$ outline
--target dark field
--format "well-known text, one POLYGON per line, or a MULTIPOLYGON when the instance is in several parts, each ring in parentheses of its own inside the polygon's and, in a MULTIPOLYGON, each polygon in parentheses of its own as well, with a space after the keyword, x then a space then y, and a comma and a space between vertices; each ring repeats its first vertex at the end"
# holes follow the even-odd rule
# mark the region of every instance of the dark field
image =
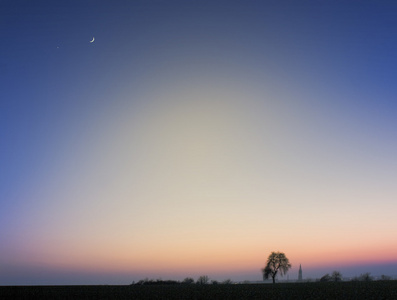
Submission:
POLYGON ((109 285, 93 286, 0 286, 0 299, 397 299, 397 281, 372 281, 370 282, 353 282, 323 283, 318 282, 308 283, 281 283, 274 286, 270 284, 241 284, 219 285, 159 285, 147 286, 143 285, 123 286, 113 286, 109 285))

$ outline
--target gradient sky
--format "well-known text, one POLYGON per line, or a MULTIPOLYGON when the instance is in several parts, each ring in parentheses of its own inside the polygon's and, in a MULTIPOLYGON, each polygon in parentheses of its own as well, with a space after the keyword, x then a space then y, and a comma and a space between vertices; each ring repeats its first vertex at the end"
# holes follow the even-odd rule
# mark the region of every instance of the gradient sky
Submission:
POLYGON ((131 1, 30 1, 4 0, 0 5, 0 284, 125 284, 144 278, 181 279, 205 274, 217 280, 261 280, 261 269, 271 251, 284 251, 293 266, 289 273, 289 279, 297 278, 299 263, 303 268, 305 277, 318 277, 337 268, 347 277, 370 271, 373 275, 397 275, 397 3, 393 1, 258 1, 163 1, 159 0, 131 1))

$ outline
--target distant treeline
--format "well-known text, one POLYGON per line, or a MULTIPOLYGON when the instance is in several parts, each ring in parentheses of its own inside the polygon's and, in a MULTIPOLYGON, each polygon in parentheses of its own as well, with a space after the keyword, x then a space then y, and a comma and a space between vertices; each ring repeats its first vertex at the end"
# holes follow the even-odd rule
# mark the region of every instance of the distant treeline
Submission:
MULTIPOLYGON (((229 279, 222 281, 210 280, 208 276, 204 275, 195 280, 190 277, 188 277, 181 281, 173 280, 151 279, 147 278, 140 280, 137 282, 132 282, 131 285, 174 285, 211 284, 232 284, 236 283, 229 279)), ((355 277, 347 279, 348 278, 342 278, 342 274, 338 271, 334 271, 330 276, 330 274, 326 274, 319 279, 314 280, 309 278, 307 279, 303 279, 302 282, 311 282, 315 281, 324 282, 329 282, 352 281, 362 281, 385 280, 392 280, 394 279, 390 276, 383 275, 375 279, 375 277, 371 276, 370 273, 365 273, 355 277)), ((239 282, 242 283, 250 283, 249 281, 239 282)))
POLYGON ((132 285, 174 285, 181 284, 181 282, 173 280, 156 280, 142 279, 144 280, 139 280, 137 283, 133 282, 132 285))
POLYGON ((215 280, 210 280, 208 276, 204 275, 199 277, 196 281, 193 278, 189 277, 186 278, 182 281, 170 280, 166 280, 156 279, 158 280, 150 279, 146 278, 138 281, 139 282, 132 282, 131 286, 132 285, 179 285, 200 284, 232 284, 233 282, 229 279, 219 282, 215 280))
MULTIPOLYGON (((369 272, 361 274, 360 276, 356 276, 349 279, 344 279, 342 278, 342 274, 338 271, 334 271, 331 275, 327 274, 321 277, 318 281, 323 282, 327 282, 332 281, 336 282, 341 281, 371 281, 375 280, 375 277, 371 276, 369 272)), ((392 276, 382 275, 376 279, 381 280, 392 280, 392 276)))

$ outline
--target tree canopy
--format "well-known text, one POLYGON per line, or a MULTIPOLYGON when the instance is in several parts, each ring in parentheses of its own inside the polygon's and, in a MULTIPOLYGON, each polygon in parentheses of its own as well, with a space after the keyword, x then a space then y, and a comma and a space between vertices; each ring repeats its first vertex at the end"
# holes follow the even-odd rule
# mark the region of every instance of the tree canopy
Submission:
POLYGON ((286 274, 291 267, 291 264, 290 264, 288 259, 284 253, 280 252, 271 252, 267 260, 266 266, 262 270, 263 275, 263 279, 269 279, 269 277, 272 277, 273 283, 275 283, 275 279, 278 273, 282 276, 286 274))

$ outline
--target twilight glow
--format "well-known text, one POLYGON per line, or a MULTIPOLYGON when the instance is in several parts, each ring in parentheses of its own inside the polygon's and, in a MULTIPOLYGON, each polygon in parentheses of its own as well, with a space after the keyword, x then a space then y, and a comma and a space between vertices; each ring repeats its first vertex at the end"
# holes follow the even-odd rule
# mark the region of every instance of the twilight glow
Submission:
POLYGON ((346 276, 354 276, 359 271, 397 276, 397 103, 397 41, 397 7, 393 1, 366 1, 343 3, 310 0, 298 3, 294 1, 116 1, 69 1, 64 4, 46 1, 24 2, 5 1, 1 4, 0 87, 0 284, 125 284, 144 278, 181 279, 205 274, 217 280, 261 280, 261 269, 271 251, 284 251, 292 264, 290 279, 297 278, 299 263, 304 270, 304 277, 319 277, 336 269, 346 276))

